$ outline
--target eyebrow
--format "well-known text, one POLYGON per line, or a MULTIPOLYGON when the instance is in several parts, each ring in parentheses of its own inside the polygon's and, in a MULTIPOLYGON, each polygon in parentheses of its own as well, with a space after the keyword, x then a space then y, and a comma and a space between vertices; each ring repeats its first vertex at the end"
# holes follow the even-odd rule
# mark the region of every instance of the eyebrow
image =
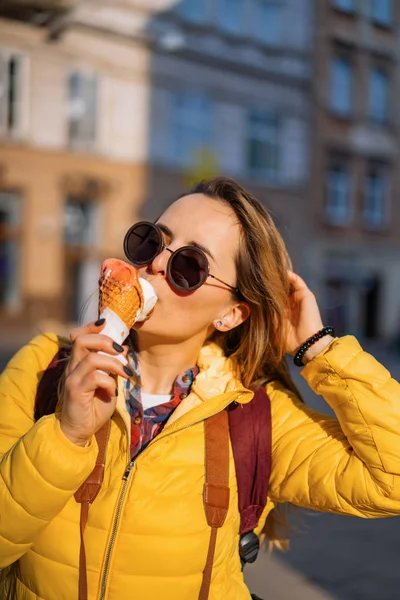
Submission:
MULTIPOLYGON (((214 257, 210 250, 206 247, 199 243, 193 240, 188 242, 186 245, 191 246, 193 246, 201 250, 207 255, 215 262, 216 262, 214 257)), ((165 225, 159 222, 156 222, 157 227, 168 237, 169 241, 173 241, 174 237, 174 236, 171 230, 165 225)))

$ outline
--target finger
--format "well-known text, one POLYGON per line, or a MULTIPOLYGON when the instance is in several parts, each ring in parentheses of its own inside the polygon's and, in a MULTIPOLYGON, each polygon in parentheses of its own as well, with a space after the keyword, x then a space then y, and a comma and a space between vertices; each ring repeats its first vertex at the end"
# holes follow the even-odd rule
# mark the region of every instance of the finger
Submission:
MULTIPOLYGON (((89 374, 81 383, 80 390, 84 393, 93 393, 97 390, 101 389, 106 393, 110 400, 117 397, 117 385, 115 379, 111 376, 106 374, 99 371, 94 371, 89 374)), ((101 397, 103 400, 104 396, 102 393, 101 397)))
POLYGON ((104 327, 106 323, 106 319, 101 319, 87 324, 73 330, 70 334, 70 339, 73 343, 77 337, 81 335, 90 334, 95 334, 100 332, 104 327))
POLYGON ((74 370, 80 361, 91 352, 104 352, 107 354, 116 355, 120 354, 126 357, 127 350, 113 341, 109 336, 105 336, 101 334, 92 334, 83 334, 76 337, 73 343, 72 348, 70 364, 70 371, 74 370))
POLYGON ((97 352, 101 351, 115 355, 122 354, 122 355, 126 354, 128 348, 115 343, 112 338, 106 335, 98 334, 84 334, 86 335, 81 335, 76 338, 73 346, 79 349, 86 351, 86 353, 92 351, 97 352))
POLYGON ((292 293, 294 292, 303 290, 308 288, 305 282, 300 276, 295 273, 291 271, 288 271, 288 276, 290 283, 292 287, 292 293))
POLYGON ((69 377, 79 380, 82 380, 94 371, 99 370, 112 375, 118 375, 128 380, 129 375, 128 374, 129 372, 133 374, 128 367, 122 365, 120 361, 110 356, 91 352, 84 357, 78 364, 69 377))

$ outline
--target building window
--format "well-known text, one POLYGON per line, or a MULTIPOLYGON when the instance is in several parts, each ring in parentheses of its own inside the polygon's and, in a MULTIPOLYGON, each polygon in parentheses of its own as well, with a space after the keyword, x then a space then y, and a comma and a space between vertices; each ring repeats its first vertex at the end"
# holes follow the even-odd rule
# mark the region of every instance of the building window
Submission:
POLYGON ((282 124, 279 118, 275 115, 260 111, 254 110, 249 113, 249 128, 247 150, 247 163, 249 171, 253 176, 268 180, 274 180, 279 177, 281 169, 282 139, 282 124))
POLYGON ((20 112, 21 64, 21 57, 15 54, 0 51, 0 133, 3 134, 13 135, 18 133, 20 121, 20 112))
POLYGON ((364 223, 367 228, 381 228, 388 226, 388 219, 390 192, 389 179, 387 169, 383 166, 379 166, 371 165, 366 176, 363 217, 364 223))
POLYGON ((351 176, 348 165, 344 163, 332 164, 327 173, 326 190, 326 216, 329 223, 336 226, 344 226, 349 224, 351 217, 351 197, 352 191, 351 180, 351 176))
POLYGON ((352 66, 349 60, 343 57, 334 57, 331 62, 330 99, 330 105, 332 110, 336 113, 340 115, 346 116, 350 115, 352 107, 352 66))
POLYGON ((377 24, 382 25, 387 27, 392 25, 393 19, 393 11, 392 0, 370 0, 370 5, 371 17, 377 24))
POLYGON ((19 238, 20 216, 21 211, 20 202, 20 197, 15 194, 4 192, 0 192, 0 307, 4 307, 8 309, 17 309, 20 301, 19 276, 19 238))
POLYGON ((337 9, 344 12, 353 13, 355 10, 355 4, 356 0, 332 0, 332 5, 337 9))
POLYGON ((208 0, 182 0, 178 6, 178 12, 180 16, 189 21, 196 23, 205 23, 208 19, 208 0))
POLYGON ((282 0, 256 0, 253 24, 254 33, 257 39, 263 43, 270 45, 275 45, 279 44, 282 38, 282 11, 283 7, 282 0))
POLYGON ((219 21, 221 28, 222 28, 231 33, 236 34, 241 33, 243 24, 244 0, 219 0, 218 11, 219 9, 219 21))
POLYGON ((200 93, 182 92, 174 95, 173 104, 172 135, 175 160, 182 166, 189 166, 194 165, 202 152, 212 149, 212 104, 210 99, 206 94, 200 93))
POLYGON ((84 314, 90 313, 91 317, 97 318, 95 306, 98 296, 95 292, 100 271, 100 265, 96 255, 96 249, 101 241, 99 211, 100 206, 97 200, 76 196, 67 197, 64 207, 65 276, 66 287, 64 296, 65 308, 65 319, 74 322, 78 322, 82 319, 84 314))
POLYGON ((378 68, 370 69, 369 76, 369 115, 371 119, 380 123, 384 123, 388 120, 389 104, 389 79, 386 73, 382 70, 378 68))
POLYGON ((68 107, 69 129, 68 131, 69 141, 72 146, 87 148, 93 147, 96 139, 97 103, 97 80, 96 76, 78 72, 75 72, 70 75, 68 83, 68 107))

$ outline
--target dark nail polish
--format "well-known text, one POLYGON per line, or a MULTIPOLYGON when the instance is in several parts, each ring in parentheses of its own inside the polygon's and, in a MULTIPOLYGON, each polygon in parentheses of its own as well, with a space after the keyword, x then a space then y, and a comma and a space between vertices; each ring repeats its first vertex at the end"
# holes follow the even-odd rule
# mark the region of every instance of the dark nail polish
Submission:
POLYGON ((124 350, 124 348, 117 343, 115 342, 112 343, 113 347, 117 352, 122 353, 124 350))
POLYGON ((123 369, 124 371, 128 377, 132 377, 133 376, 133 372, 129 367, 125 366, 123 366, 123 369))
POLYGON ((98 327, 104 324, 106 320, 105 318, 100 318, 102 319, 98 319, 94 324, 97 328, 98 327))

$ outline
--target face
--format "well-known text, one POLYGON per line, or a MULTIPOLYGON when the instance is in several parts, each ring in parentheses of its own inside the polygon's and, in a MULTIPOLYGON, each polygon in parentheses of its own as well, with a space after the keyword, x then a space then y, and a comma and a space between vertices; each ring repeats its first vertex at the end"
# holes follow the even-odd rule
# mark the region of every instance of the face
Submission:
MULTIPOLYGON (((188 293, 176 291, 167 280, 167 265, 171 253, 164 249, 151 264, 140 269, 140 276, 148 280, 153 286, 159 298, 151 318, 135 327, 140 338, 146 336, 169 342, 198 338, 200 343, 206 339, 215 328, 217 321, 223 321, 220 331, 226 331, 241 323, 247 315, 246 303, 240 303, 229 288, 211 277, 197 290, 188 293)), ((211 274, 231 285, 236 287, 235 257, 239 249, 240 228, 234 213, 228 205, 200 194, 193 194, 179 199, 166 210, 156 223, 171 232, 171 236, 164 234, 164 244, 173 251, 185 245, 190 245, 194 242, 206 249, 211 274)))

